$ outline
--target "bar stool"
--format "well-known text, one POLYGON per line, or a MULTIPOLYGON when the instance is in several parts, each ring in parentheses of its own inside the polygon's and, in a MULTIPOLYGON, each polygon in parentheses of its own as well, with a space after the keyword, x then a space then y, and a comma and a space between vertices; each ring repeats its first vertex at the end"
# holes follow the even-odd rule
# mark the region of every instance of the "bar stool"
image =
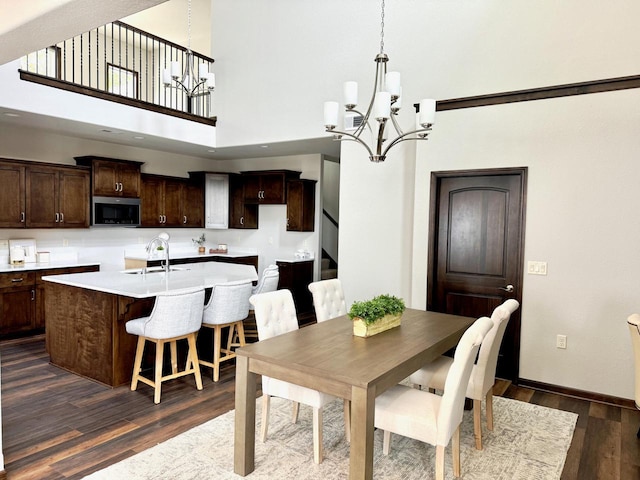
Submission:
POLYGON ((162 382, 194 373, 197 389, 202 390, 202 383, 196 349, 196 336, 201 326, 204 303, 204 287, 197 287, 166 292, 158 294, 152 311, 148 317, 142 317, 128 321, 125 326, 127 333, 138 336, 131 386, 132 391, 136 390, 139 381, 154 388, 154 403, 158 404, 160 400, 162 382), (156 344, 156 356, 154 381, 141 375, 141 366, 146 340, 156 344), (186 339, 189 347, 184 371, 178 371, 176 341, 186 339), (171 374, 162 376, 163 367, 164 347, 167 342, 170 346, 171 358, 171 374))
POLYGON ((245 338, 243 321, 249 316, 249 298, 252 292, 252 281, 236 281, 219 284, 214 286, 209 301, 204 309, 201 321, 203 327, 213 329, 214 341, 212 361, 199 360, 200 364, 213 369, 213 381, 217 382, 219 378, 219 370, 221 362, 235 358, 236 354, 233 348, 245 345, 245 338), (229 327, 226 348, 222 348, 222 329, 229 327), (233 340, 237 332, 237 341, 233 340))

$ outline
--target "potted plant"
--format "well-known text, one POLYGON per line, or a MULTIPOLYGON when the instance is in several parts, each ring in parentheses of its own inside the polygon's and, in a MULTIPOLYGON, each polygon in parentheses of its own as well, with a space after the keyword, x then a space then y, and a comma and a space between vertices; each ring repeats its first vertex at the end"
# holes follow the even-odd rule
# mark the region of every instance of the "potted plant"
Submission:
POLYGON ((203 233, 200 237, 196 239, 192 239, 192 242, 197 245, 198 245, 198 252, 201 253, 205 253, 205 249, 204 244, 206 240, 205 238, 205 234, 203 233))
POLYGON ((355 336, 367 337, 400 325, 402 314, 405 309, 405 304, 403 300, 387 294, 383 294, 375 297, 371 300, 353 303, 348 313, 353 322, 353 332, 355 336))

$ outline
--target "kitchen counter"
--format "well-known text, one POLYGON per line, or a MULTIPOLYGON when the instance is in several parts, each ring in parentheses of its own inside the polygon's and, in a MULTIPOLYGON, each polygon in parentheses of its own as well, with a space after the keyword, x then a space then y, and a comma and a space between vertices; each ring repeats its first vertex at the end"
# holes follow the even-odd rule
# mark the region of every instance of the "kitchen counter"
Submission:
POLYGON ((61 261, 59 262, 49 262, 41 263, 37 262, 25 263, 21 265, 0 264, 0 273, 12 272, 29 271, 52 269, 67 268, 90 266, 100 266, 100 262, 89 262, 67 261, 61 261))
POLYGON ((191 287, 202 286, 206 288, 210 288, 219 283, 246 279, 253 281, 258 281, 256 269, 250 265, 214 262, 204 262, 170 267, 176 269, 167 273, 162 270, 150 269, 149 273, 141 274, 141 269, 117 271, 92 272, 75 274, 44 276, 43 280, 64 285, 134 298, 144 298, 153 297, 161 292, 191 287))
MULTIPOLYGON (((182 259, 201 258, 210 258, 213 260, 216 258, 238 258, 257 255, 257 251, 254 249, 251 250, 247 249, 229 248, 228 253, 208 253, 210 248, 207 248, 206 253, 198 253, 196 249, 175 248, 171 247, 169 251, 170 253, 170 261, 182 259)), ((160 260, 164 261, 165 257, 163 253, 153 255, 149 257, 144 247, 125 248, 125 259, 148 261, 160 260)))

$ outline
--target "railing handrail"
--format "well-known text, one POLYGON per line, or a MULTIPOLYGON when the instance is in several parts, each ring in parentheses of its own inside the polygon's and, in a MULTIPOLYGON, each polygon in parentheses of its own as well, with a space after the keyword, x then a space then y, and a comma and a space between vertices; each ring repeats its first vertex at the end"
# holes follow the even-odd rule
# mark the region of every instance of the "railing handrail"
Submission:
POLYGON ((338 223, 327 211, 328 210, 323 209, 323 215, 325 215, 329 220, 332 224, 336 226, 336 228, 339 228, 339 224, 338 223))

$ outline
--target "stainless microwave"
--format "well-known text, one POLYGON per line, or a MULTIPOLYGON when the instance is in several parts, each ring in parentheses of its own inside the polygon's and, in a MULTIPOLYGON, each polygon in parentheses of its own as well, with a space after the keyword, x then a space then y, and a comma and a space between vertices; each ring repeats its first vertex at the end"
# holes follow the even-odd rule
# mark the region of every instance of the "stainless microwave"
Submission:
POLYGON ((92 226, 125 226, 134 227, 140 225, 140 210, 141 204, 139 198, 131 198, 109 197, 94 196, 92 199, 92 226))

